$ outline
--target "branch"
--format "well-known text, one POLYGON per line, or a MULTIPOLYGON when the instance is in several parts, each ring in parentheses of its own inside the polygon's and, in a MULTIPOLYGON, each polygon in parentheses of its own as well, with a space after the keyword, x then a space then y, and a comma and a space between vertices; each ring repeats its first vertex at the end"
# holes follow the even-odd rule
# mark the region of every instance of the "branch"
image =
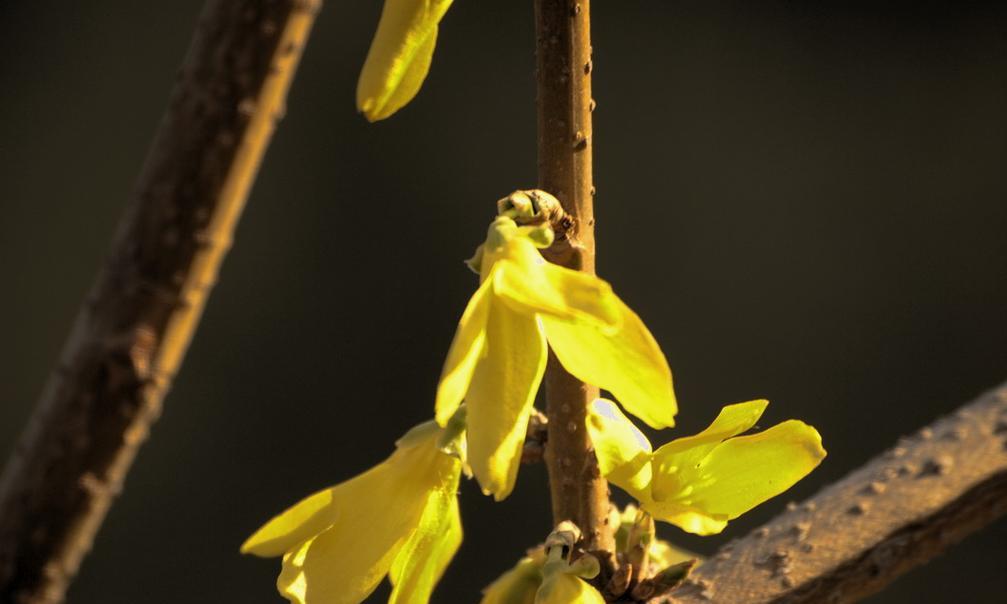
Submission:
POLYGON ((32 417, 0 478, 0 602, 8 604, 60 603, 150 428, 191 339, 275 125, 283 114, 286 94, 321 0, 210 0, 204 10, 163 118, 107 259, 76 320, 57 365, 49 377, 32 417))
MULTIPOLYGON (((547 252, 550 260, 567 267, 594 273, 594 259, 592 155, 590 0, 535 0, 538 109, 538 157, 539 187, 557 197, 573 223, 547 252)), ((551 352, 545 377, 547 401, 548 439, 545 455, 549 477, 554 521, 572 520, 583 532, 587 548, 611 551, 614 547, 612 532, 606 525, 609 509, 607 482, 600 475, 585 427, 586 408, 599 394, 597 388, 583 383, 567 373, 551 352)))
POLYGON ((785 513, 743 538, 728 544, 695 571, 683 588, 659 602, 697 603, 710 601, 737 604, 774 603, 817 603, 840 604, 857 601, 882 589, 908 570, 927 561, 1007 512, 1007 384, 923 429, 801 505, 790 505, 785 513))

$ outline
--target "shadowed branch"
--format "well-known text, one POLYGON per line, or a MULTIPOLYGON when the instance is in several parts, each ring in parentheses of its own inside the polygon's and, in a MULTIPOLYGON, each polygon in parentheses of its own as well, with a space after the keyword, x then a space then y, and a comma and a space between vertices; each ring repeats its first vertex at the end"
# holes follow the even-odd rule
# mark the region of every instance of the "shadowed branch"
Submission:
POLYGON ((34 412, 0 478, 0 604, 60 603, 153 423, 194 332, 275 125, 283 114, 286 94, 321 0, 210 0, 202 14, 164 116, 104 266, 85 301, 34 412))
POLYGON ((909 570, 924 563, 1007 512, 1007 383, 909 437, 903 438, 892 448, 801 505, 789 505, 787 511, 749 535, 728 544, 696 570, 674 596, 653 602, 757 604, 850 603, 877 592, 909 570))

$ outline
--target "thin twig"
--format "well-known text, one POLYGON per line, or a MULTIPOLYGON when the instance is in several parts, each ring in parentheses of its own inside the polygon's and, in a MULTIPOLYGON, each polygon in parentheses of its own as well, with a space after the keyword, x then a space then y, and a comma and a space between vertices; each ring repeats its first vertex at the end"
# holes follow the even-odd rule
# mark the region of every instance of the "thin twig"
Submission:
POLYGON ((27 427, 0 478, 0 602, 7 604, 60 603, 155 419, 192 336, 277 121, 283 116, 286 94, 321 0, 211 0, 204 9, 167 109, 103 269, 86 300, 27 427))
POLYGON ((727 545, 695 571, 673 598, 654 601, 683 603, 720 602, 735 604, 850 603, 875 593, 915 566, 923 564, 950 546, 1007 513, 1007 383, 951 415, 924 428, 801 505, 794 505, 775 519, 745 537, 727 545))
MULTIPOLYGON (((556 196, 574 223, 548 252, 550 260, 567 267, 594 273, 594 260, 592 154, 590 0, 534 0, 537 47, 538 155, 539 187, 556 196)), ((549 474, 554 521, 572 520, 582 529, 587 549, 613 550, 612 531, 607 526, 609 507, 607 483, 600 475, 584 425, 587 405, 598 396, 598 389, 569 375, 551 354, 545 377, 549 426, 545 457, 549 474)))

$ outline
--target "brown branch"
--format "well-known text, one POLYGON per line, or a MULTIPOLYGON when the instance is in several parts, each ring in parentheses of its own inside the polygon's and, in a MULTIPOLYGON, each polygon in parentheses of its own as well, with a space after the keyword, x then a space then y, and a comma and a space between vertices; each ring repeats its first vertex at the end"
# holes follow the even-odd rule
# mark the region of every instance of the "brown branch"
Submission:
MULTIPOLYGON (((538 156, 539 187, 557 197, 574 223, 565 237, 559 237, 548 253, 550 261, 585 272, 594 273, 591 88, 590 0, 534 0, 537 58, 538 156)), ((545 455, 549 475, 554 521, 572 520, 582 529, 587 549, 613 550, 612 531, 606 526, 609 509, 607 482, 601 477, 584 427, 587 405, 598 396, 598 389, 570 376, 551 353, 545 378, 547 398, 548 440, 545 455)))
POLYGON ((787 511, 749 535, 727 545, 695 571, 686 584, 670 598, 654 601, 683 603, 720 602, 735 604, 776 603, 817 603, 838 604, 854 602, 875 593, 915 566, 922 564, 1007 512, 1007 384, 923 429, 801 505, 791 505, 787 511))
POLYGON ((151 425, 160 413, 161 403, 191 339, 277 120, 283 116, 286 94, 321 0, 210 0, 204 10, 159 129, 103 269, 86 300, 27 427, 0 478, 0 602, 5 604, 54 603, 61 601, 151 425))

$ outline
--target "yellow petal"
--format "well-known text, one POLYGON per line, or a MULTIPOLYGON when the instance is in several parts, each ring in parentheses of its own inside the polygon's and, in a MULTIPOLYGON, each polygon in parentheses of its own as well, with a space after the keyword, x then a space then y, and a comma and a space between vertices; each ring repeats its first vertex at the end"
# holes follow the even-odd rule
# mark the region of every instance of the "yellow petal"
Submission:
POLYGON ((693 552, 676 546, 664 540, 656 539, 650 544, 648 553, 652 566, 660 569, 664 569, 676 564, 690 560, 698 560, 702 561, 703 557, 693 552))
POLYGON ((357 92, 357 107, 371 122, 387 118, 410 101, 416 95, 428 73, 437 36, 438 24, 453 0, 386 0, 377 30, 358 81, 357 92))
POLYGON ((435 406, 435 416, 440 425, 445 426, 462 401, 468 388, 477 362, 483 351, 486 324, 490 303, 491 283, 487 280, 477 290, 470 300, 461 318, 443 368, 437 391, 435 406))
POLYGON ((534 604, 536 594, 542 582, 542 566, 545 558, 540 554, 537 558, 526 557, 519 561, 516 566, 502 575, 489 586, 485 590, 480 604, 534 604))
POLYGON ((437 446, 438 432, 423 424, 400 440, 400 446, 390 458, 369 472, 332 489, 334 494, 332 507, 338 509, 338 517, 332 526, 297 546, 284 557, 284 563, 277 585, 282 595, 301 604, 358 603, 369 595, 388 571, 402 548, 411 543, 427 509, 431 492, 454 494, 460 471, 460 461, 440 452, 437 446))
POLYGON ((655 474, 655 483, 666 481, 667 500, 654 507, 669 506, 665 510, 653 509, 655 517, 671 522, 690 532, 708 534, 719 532, 729 519, 734 519, 759 504, 783 492, 814 469, 826 455, 819 433, 812 427, 798 420, 789 420, 760 433, 729 439, 714 447, 707 456, 696 464, 681 466, 675 474, 655 474), (680 506, 678 510, 670 510, 673 505, 680 506))
POLYGON ((612 402, 604 399, 598 399, 590 406, 586 423, 599 465, 600 472, 610 481, 638 498, 645 498, 651 482, 651 444, 639 429, 629 421, 612 402))
POLYGON ((414 525, 419 516, 428 490, 439 481, 444 467, 452 459, 437 450, 438 431, 429 429, 424 423, 407 433, 399 442, 403 444, 384 462, 357 476, 336 486, 316 493, 304 499, 270 520, 245 541, 241 548, 242 552, 266 557, 282 555, 300 543, 337 523, 341 526, 354 523, 357 516, 378 515, 389 510, 388 516, 398 516, 400 520, 414 525), (399 513, 390 514, 389 507, 396 498, 402 498, 404 507, 399 513), (373 507, 362 502, 372 498, 377 499, 380 503, 373 507))
POLYGON ((626 410, 654 428, 673 427, 677 406, 672 386, 671 372, 664 355, 651 334, 637 315, 616 297, 621 327, 613 332, 592 324, 561 320, 543 314, 541 318, 549 344, 566 370, 579 379, 611 392, 626 410))
MULTIPOLYGON (((338 487, 323 490, 307 497, 272 519, 260 528, 241 545, 241 553, 267 557, 279 556, 305 540, 322 532, 335 522, 339 510, 333 503, 334 499, 341 499, 338 487)), ((372 482, 378 479, 368 475, 379 471, 380 466, 352 480, 372 482)))
POLYGON ((518 312, 537 313, 580 322, 597 323, 602 328, 613 330, 618 327, 621 320, 619 301, 613 293, 609 284, 593 275, 569 269, 547 262, 530 241, 524 238, 517 238, 508 243, 507 257, 496 261, 492 271, 494 292, 518 312))
POLYGON ((389 572, 389 579, 394 587, 388 604, 426 604, 436 584, 460 546, 462 539, 462 530, 456 493, 460 471, 460 463, 454 478, 447 488, 437 489, 431 492, 417 529, 398 553, 389 572))
POLYGON ((546 575, 536 597, 535 604, 605 604, 605 600, 596 589, 578 577, 562 572, 553 572, 546 575))
MULTIPOLYGON (((756 424, 768 405, 767 400, 755 400, 723 407, 715 420, 703 431, 695 435, 674 440, 660 447, 653 455, 654 471, 661 476, 667 476, 676 473, 678 468, 697 464, 718 445, 723 441, 746 431, 756 424)), ((665 499, 661 484, 655 487, 654 497, 659 500, 665 499)))
MULTIPOLYGON (((305 542, 284 557, 283 566, 277 581, 277 588, 281 595, 297 604, 359 604, 375 589, 387 572, 401 543, 408 537, 408 533, 391 543, 369 542, 365 539, 346 540, 347 531, 332 527, 305 542), (347 549, 355 545, 362 545, 364 550, 347 549)), ((369 531, 358 530, 351 533, 363 536, 369 531)))
MULTIPOLYGON (((303 541, 324 531, 334 524, 344 525, 355 522, 354 518, 370 511, 380 514, 381 506, 370 508, 361 504, 361 497, 372 497, 405 496, 421 503, 425 487, 414 480, 400 482, 402 451, 397 451, 392 457, 370 470, 336 486, 316 493, 302 500, 269 521, 244 542, 241 552, 266 557, 278 556, 293 548, 303 541)), ((417 518, 421 507, 414 504, 413 517, 406 513, 401 516, 406 525, 417 518)), ((395 523, 391 530, 401 532, 410 528, 400 523, 395 523)))
POLYGON ((468 461, 484 492, 502 501, 511 491, 517 475, 529 415, 544 371, 546 360, 545 342, 535 318, 519 314, 494 299, 490 304, 483 355, 476 365, 466 397, 468 461))

